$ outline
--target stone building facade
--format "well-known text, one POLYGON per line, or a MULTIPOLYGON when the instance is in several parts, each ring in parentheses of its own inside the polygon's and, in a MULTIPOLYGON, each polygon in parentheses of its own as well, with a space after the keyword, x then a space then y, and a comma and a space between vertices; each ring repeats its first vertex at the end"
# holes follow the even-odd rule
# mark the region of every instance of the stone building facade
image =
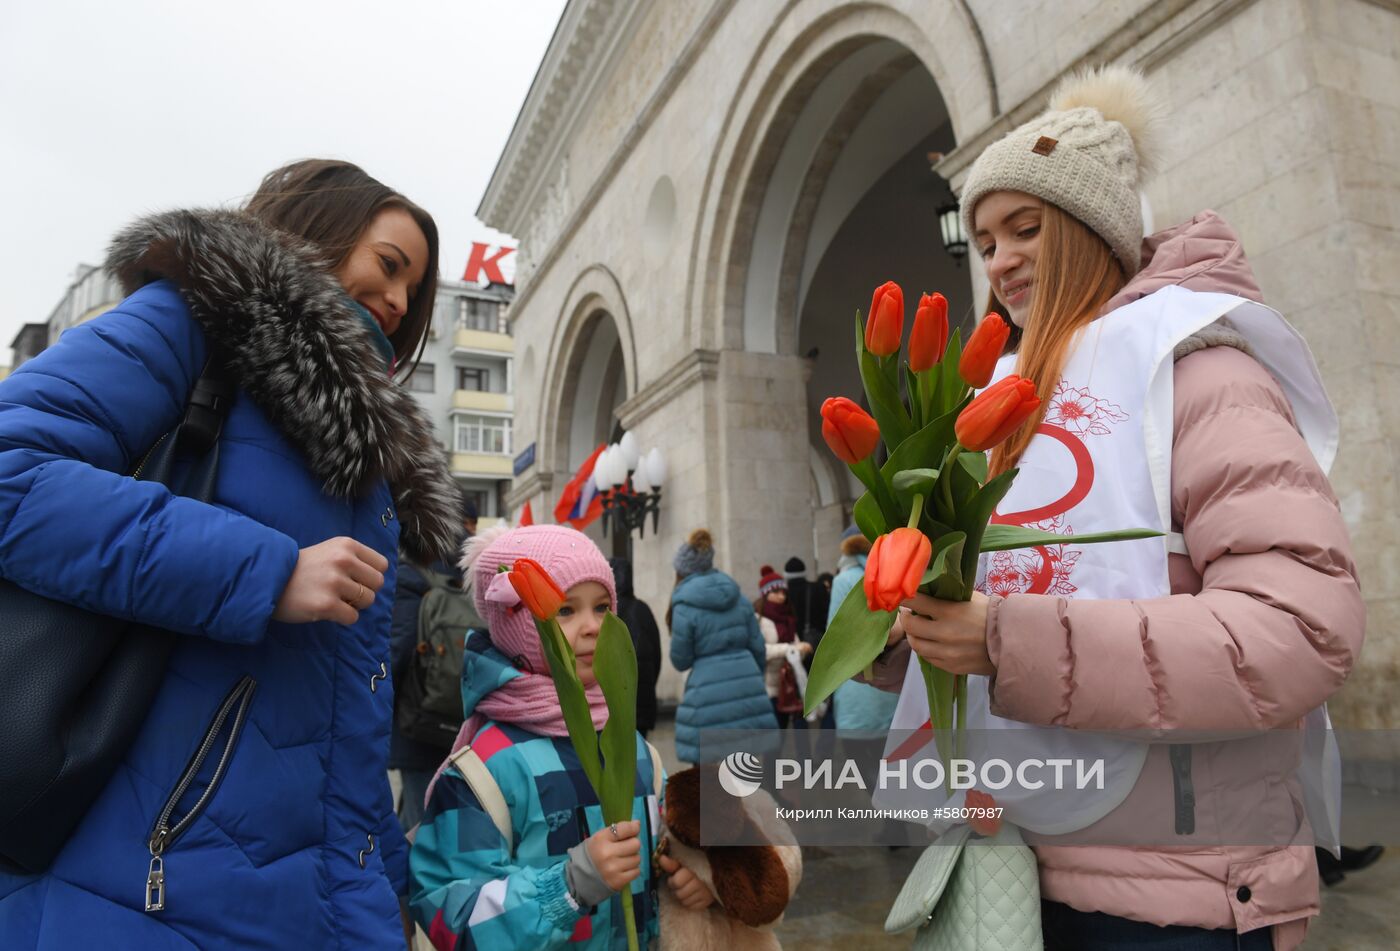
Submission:
MULTIPOLYGON (((1398 726, 1390 701, 1400 661, 1400 232, 1400 4, 1390 0, 712 0, 571 0, 477 213, 484 221, 521 239, 511 326, 517 344, 516 442, 538 444, 534 465, 517 479, 508 504, 548 511, 569 473, 620 424, 671 461, 659 535, 636 545, 638 593, 663 607, 672 583, 670 555, 691 528, 706 524, 718 538, 719 564, 754 592, 760 564, 800 555, 812 571, 830 568, 855 489, 818 439, 815 409, 828 394, 856 394, 851 316, 885 278, 899 280, 908 294, 941 289, 965 322, 980 314, 987 286, 976 262, 956 262, 943 250, 934 213, 983 147, 1042 109, 1054 83, 1080 65, 1112 61, 1143 67, 1170 105, 1166 156, 1145 197, 1159 227, 1213 207, 1240 231, 1265 294, 1309 339, 1342 419, 1342 449, 1332 475, 1356 543, 1370 612, 1369 641, 1357 673, 1333 705, 1335 719, 1352 726, 1398 726)), ((660 690, 675 696, 680 680, 670 671, 660 690)))

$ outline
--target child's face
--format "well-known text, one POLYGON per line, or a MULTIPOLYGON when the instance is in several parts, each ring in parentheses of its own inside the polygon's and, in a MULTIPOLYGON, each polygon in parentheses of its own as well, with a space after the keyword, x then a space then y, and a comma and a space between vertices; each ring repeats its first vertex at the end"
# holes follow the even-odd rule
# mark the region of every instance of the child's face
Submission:
POLYGON ((597 682, 593 667, 593 658, 602 621, 611 607, 611 600, 606 588, 600 583, 593 581, 584 581, 570 588, 566 593, 566 600, 557 615, 557 620, 576 656, 578 673, 584 686, 588 687, 597 682))
POLYGON ((787 592, 781 589, 777 589, 769 592, 766 596, 768 601, 777 604, 782 604, 786 602, 787 598, 787 592))

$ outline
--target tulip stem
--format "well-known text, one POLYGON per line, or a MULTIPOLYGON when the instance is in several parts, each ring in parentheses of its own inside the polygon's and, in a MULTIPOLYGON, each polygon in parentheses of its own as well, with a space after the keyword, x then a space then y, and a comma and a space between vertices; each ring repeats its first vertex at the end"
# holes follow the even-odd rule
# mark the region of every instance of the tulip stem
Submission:
POLYGON ((950 518, 954 510, 952 495, 952 480, 954 472, 953 467, 963 448, 960 443, 955 441, 944 462, 944 474, 946 478, 941 479, 943 490, 943 500, 950 518))
POLYGON ((914 494, 913 499, 911 514, 907 527, 917 529, 924 508, 925 496, 922 494, 914 494))

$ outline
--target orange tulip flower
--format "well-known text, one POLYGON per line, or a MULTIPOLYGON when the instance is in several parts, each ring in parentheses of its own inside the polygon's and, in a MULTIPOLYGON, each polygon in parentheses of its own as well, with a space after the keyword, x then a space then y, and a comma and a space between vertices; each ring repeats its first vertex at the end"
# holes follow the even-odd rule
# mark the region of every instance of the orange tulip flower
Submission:
POLYGON ((518 558, 508 576, 508 580, 532 615, 538 620, 547 621, 555 617, 566 598, 564 593, 540 564, 528 558, 518 558))
POLYGON ((867 350, 875 356, 884 357, 896 353, 901 347, 904 316, 904 304, 902 290, 895 282, 887 281, 874 292, 865 327, 865 345, 867 350))
POLYGON ((864 580, 864 590, 870 611, 894 611, 917 591, 930 560, 932 549, 929 539, 917 528, 901 527, 877 538, 868 555, 864 580))
POLYGON ((963 351, 958 368, 960 377, 970 386, 977 388, 985 387, 993 374, 996 364, 1004 349, 1010 334, 1010 328, 998 314, 988 314, 974 332, 963 351))
POLYGON ((942 358, 948 341, 947 301, 941 293, 922 294, 917 308, 909 344, 909 361, 910 369, 917 372, 928 370, 942 358))
POLYGON ((854 465, 872 454, 879 442, 880 434, 876 421, 856 403, 846 397, 833 397, 824 401, 820 411, 822 418, 822 434, 828 446, 836 456, 849 465, 854 465))
POLYGON ((984 451, 997 445, 1007 438, 1039 408, 1041 402, 1036 393, 1035 383, 1011 374, 978 395, 959 415, 955 423, 955 434, 959 443, 967 450, 984 451))

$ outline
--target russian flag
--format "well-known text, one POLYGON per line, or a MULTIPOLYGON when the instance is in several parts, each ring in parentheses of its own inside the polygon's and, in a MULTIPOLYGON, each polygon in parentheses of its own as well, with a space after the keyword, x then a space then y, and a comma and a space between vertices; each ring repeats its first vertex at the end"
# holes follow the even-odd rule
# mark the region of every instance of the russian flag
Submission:
POLYGON ((555 523, 568 523, 580 531, 603 514, 602 500, 595 487, 592 475, 596 460, 606 448, 606 444, 600 444, 584 462, 574 476, 564 487, 554 511, 555 523))

